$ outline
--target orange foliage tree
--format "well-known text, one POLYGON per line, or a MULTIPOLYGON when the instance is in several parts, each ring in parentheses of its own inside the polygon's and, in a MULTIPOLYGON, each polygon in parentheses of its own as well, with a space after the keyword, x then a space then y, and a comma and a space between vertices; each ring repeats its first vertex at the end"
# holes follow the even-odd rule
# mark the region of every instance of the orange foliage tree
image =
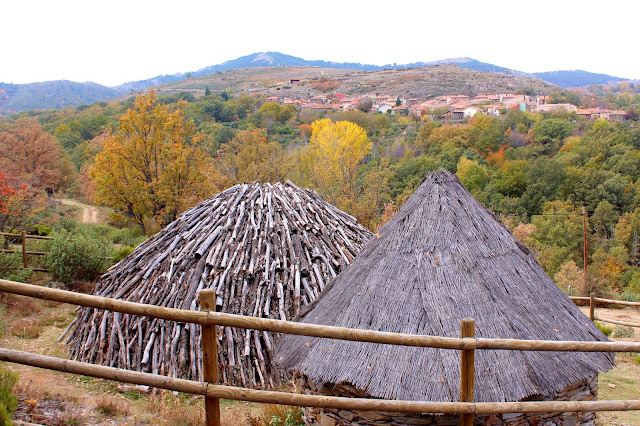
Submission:
POLYGON ((29 216, 37 211, 39 206, 37 192, 31 186, 8 174, 0 171, 0 232, 2 232, 7 228, 13 228, 20 227, 29 216))
POLYGON ((36 188, 46 190, 50 195, 54 191, 67 187, 71 182, 75 173, 73 165, 63 152, 57 140, 51 135, 42 131, 41 127, 33 120, 28 118, 21 118, 6 127, 4 131, 0 132, 0 168, 11 175, 36 188))

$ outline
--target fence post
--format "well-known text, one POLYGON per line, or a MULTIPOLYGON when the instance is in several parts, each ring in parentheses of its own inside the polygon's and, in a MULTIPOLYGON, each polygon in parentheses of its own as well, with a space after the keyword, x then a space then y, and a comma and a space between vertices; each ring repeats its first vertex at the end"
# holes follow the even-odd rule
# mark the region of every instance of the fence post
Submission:
POLYGON ((594 313, 595 307, 595 294, 596 293, 592 292, 590 294, 590 320, 593 321, 594 321, 595 317, 594 313))
POLYGON ((21 231, 22 245, 22 251, 23 265, 24 269, 27 269, 28 265, 27 260, 26 240, 26 236, 25 231, 21 231))
MULTIPOLYGON (((461 402, 474 402, 474 349, 465 349, 461 351, 461 376, 460 399, 461 402)), ((475 319, 463 319, 461 326, 461 338, 471 338, 475 337, 475 319)), ((460 416, 460 426, 473 426, 474 415, 473 413, 462 413, 460 416)))
MULTIPOLYGON (((219 383, 217 343, 217 329, 216 325, 202 325, 202 352, 203 374, 205 382, 215 384, 219 383)), ((206 426, 221 426, 219 398, 205 396, 205 404, 206 426)), ((200 309, 204 311, 215 311, 216 306, 215 303, 216 295, 214 290, 201 290, 199 297, 200 309)))

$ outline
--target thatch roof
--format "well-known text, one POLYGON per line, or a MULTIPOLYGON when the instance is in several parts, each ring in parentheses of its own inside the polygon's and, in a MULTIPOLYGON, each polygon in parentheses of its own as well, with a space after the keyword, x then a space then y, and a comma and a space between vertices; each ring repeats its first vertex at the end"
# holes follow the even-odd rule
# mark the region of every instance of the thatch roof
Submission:
MULTIPOLYGON (((531 252, 513 236, 505 226, 473 197, 452 173, 440 171, 429 174, 400 210, 361 251, 349 267, 338 276, 302 318, 302 322, 382 331, 454 337, 459 337, 462 318, 476 319, 476 337, 560 340, 605 341, 606 337, 579 310, 545 273, 531 252)), ((327 384, 349 383, 370 396, 391 399, 438 401, 459 401, 460 352, 455 350, 406 347, 284 335, 276 350, 276 356, 284 368, 302 373, 319 388, 327 384)), ((477 350, 475 356, 475 401, 517 401, 532 395, 551 395, 555 391, 612 367, 613 355, 598 353, 497 351, 477 350)))
MULTIPOLYGON (((245 184, 234 186, 182 214, 178 219, 140 246, 130 255, 112 268, 102 277, 95 290, 96 295, 173 308, 198 310, 198 292, 203 289, 216 289, 218 311, 266 318, 291 319, 304 306, 315 299, 331 279, 350 261, 372 234, 356 222, 355 218, 330 205, 313 191, 304 190, 288 182, 284 184, 245 184)), ((72 359, 196 380, 202 379, 199 326, 121 314, 88 308, 81 308, 68 341, 72 359)), ((221 380, 247 387, 272 385, 271 339, 266 332, 219 327, 221 380)))

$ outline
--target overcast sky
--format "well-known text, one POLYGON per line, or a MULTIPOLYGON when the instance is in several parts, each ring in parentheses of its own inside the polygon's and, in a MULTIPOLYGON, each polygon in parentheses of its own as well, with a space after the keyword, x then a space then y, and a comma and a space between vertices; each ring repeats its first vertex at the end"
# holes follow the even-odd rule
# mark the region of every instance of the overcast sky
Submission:
POLYGON ((53 1, 5 0, 0 5, 0 82, 17 83, 63 79, 113 85, 172 73, 192 71, 255 52, 274 51, 310 59, 377 64, 406 63, 464 56, 525 72, 578 69, 636 79, 640 79, 640 58, 637 53, 639 37, 640 1, 493 0, 489 1, 412 1, 396 0, 244 1, 240 0, 168 1, 109 0, 105 2, 60 0, 53 1))

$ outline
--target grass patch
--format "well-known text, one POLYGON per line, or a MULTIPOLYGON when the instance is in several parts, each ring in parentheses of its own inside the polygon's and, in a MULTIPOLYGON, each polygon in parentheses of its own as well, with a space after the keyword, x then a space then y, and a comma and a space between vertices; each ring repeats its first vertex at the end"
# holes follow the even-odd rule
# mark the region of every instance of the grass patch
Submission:
POLYGON ((6 307, 6 313, 10 316, 24 317, 37 314, 41 311, 41 308, 34 299, 23 296, 12 295, 7 293, 2 293, 0 296, 0 303, 6 307))
POLYGON ((603 324, 597 321, 594 321, 594 323, 603 334, 605 334, 605 336, 610 337, 614 330, 614 328, 610 326, 603 324))
POLYGON ((35 320, 31 320, 19 319, 13 324, 12 329, 12 334, 18 338, 27 339, 35 339, 39 337, 43 331, 41 327, 37 324, 35 320))
MULTIPOLYGON (((638 395, 638 384, 640 381, 640 365, 635 360, 640 358, 637 354, 619 354, 617 357, 617 367, 609 371, 599 375, 599 383, 598 400, 626 400, 637 399, 638 395)), ((636 411, 628 411, 624 412, 599 412, 597 415, 597 424, 640 424, 640 412, 636 411)))
POLYGON ((96 402, 96 411, 102 415, 108 418, 121 417, 125 416, 129 414, 129 410, 125 403, 115 398, 110 397, 103 395, 96 402))

